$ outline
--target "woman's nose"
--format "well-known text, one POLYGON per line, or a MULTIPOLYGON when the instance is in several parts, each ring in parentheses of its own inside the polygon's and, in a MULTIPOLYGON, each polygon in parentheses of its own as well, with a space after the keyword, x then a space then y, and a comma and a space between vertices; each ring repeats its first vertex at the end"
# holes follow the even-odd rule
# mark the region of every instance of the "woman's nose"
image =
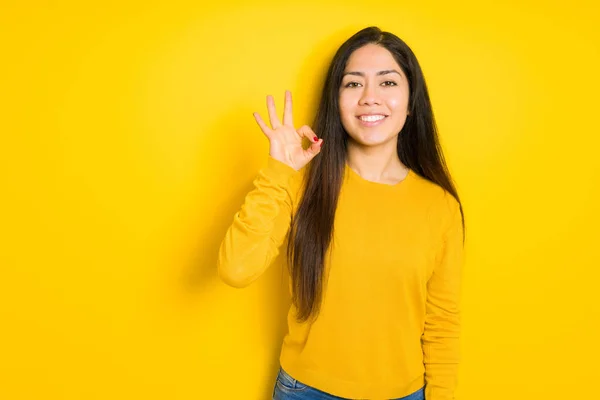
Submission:
POLYGON ((376 86, 371 84, 366 84, 363 91, 360 99, 359 100, 359 105, 367 105, 380 104, 380 100, 376 86))

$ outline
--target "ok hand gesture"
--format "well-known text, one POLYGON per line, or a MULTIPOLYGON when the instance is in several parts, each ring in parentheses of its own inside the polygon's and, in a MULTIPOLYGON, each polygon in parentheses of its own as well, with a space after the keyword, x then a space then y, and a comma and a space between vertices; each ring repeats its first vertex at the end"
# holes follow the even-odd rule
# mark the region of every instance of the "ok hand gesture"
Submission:
POLYGON ((283 118, 283 125, 277 116, 273 96, 267 96, 267 106, 271 127, 270 129, 257 112, 253 114, 258 124, 263 132, 270 142, 270 156, 279 161, 284 163, 297 170, 309 163, 320 151, 324 139, 319 139, 309 126, 305 125, 297 130, 294 128, 292 114, 292 97, 290 91, 286 91, 283 118), (308 138, 312 144, 305 150, 302 146, 302 137, 308 138))

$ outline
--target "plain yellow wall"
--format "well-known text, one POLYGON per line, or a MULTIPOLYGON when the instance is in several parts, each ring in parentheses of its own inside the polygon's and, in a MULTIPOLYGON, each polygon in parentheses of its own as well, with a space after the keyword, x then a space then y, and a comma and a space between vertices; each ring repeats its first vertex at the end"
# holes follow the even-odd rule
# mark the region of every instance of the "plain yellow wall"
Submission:
POLYGON ((413 48, 424 69, 446 154, 467 211, 468 239, 463 298, 463 336, 459 396, 460 400, 596 398, 600 376, 599 228, 600 180, 598 112, 600 57, 599 13, 594 1, 546 2, 329 1, 241 2, 166 2, 1 2, 0 7, 0 189, 0 399, 270 399, 289 300, 281 259, 251 287, 241 290, 226 286, 216 278, 216 254, 221 239, 268 153, 268 143, 253 120, 253 110, 266 115, 265 95, 274 94, 280 110, 285 88, 294 93, 296 124, 311 123, 325 66, 340 43, 360 28, 375 24, 400 36, 413 48))

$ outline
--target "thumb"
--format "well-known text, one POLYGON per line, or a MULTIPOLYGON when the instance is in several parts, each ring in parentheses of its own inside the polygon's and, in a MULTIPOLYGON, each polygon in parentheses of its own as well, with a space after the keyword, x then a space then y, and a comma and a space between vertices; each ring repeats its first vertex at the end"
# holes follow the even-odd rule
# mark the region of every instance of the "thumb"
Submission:
POLYGON ((322 147, 323 141, 322 137, 316 142, 312 143, 304 152, 306 158, 308 162, 318 154, 320 153, 322 147))

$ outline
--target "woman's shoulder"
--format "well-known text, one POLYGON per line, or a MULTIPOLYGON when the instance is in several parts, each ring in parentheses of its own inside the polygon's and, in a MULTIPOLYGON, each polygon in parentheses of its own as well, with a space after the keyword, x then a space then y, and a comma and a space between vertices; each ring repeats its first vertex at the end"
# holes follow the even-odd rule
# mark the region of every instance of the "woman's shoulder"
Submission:
POLYGON ((454 214, 460 207, 458 200, 448 191, 440 185, 412 171, 413 173, 413 193, 418 197, 419 201, 426 205, 437 213, 448 215, 454 214))

